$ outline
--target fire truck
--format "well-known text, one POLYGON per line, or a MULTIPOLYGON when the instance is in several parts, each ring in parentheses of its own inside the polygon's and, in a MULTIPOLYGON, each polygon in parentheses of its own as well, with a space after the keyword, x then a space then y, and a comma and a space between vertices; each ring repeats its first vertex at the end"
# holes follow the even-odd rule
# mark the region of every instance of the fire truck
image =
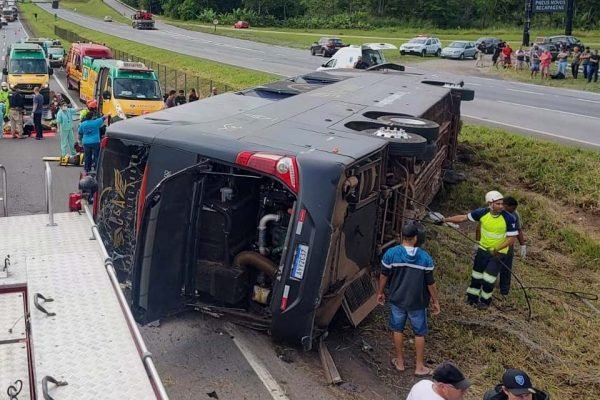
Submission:
POLYGON ((155 22, 153 19, 153 15, 149 11, 143 10, 137 10, 132 16, 132 27, 135 29, 155 29, 155 22))

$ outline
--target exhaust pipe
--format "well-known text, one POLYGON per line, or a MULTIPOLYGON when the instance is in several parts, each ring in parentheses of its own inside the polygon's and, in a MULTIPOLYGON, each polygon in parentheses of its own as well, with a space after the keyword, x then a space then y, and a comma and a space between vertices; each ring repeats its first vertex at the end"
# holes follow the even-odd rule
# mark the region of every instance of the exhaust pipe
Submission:
POLYGON ((264 256, 268 254, 268 249, 266 246, 266 230, 268 222, 278 222, 281 218, 279 214, 265 214, 260 220, 258 230, 258 237, 259 253, 264 256))
POLYGON ((232 265, 245 268, 252 267, 264 273, 271 278, 275 276, 277 272, 277 267, 275 263, 264 256, 263 256, 252 251, 243 251, 235 256, 232 265))

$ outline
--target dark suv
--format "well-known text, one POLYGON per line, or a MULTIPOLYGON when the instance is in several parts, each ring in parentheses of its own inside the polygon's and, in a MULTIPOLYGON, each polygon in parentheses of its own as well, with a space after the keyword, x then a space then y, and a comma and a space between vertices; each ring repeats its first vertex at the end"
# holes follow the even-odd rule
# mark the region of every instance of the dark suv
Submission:
POLYGON ((495 50, 498 46, 500 44, 500 40, 498 38, 490 37, 480 37, 476 42, 476 47, 479 49, 483 51, 484 54, 493 54, 495 50), (481 45, 481 49, 480 49, 480 45, 481 45))
POLYGON ((101 145, 96 220, 122 281, 131 281, 131 307, 138 322, 146 323, 190 307, 212 314, 226 314, 271 332, 274 337, 311 348, 315 339, 321 336, 340 307, 353 324, 359 324, 376 306, 376 273, 380 270, 380 253, 398 242, 403 224, 424 214, 421 204, 429 204, 441 186, 445 170, 451 169, 456 153, 461 99, 472 99, 473 92, 460 86, 460 82, 449 83, 421 75, 387 71, 342 70, 328 73, 318 72, 236 93, 228 93, 110 125, 101 145))
POLYGON ((567 35, 557 35, 559 36, 554 36, 547 38, 548 42, 556 45, 559 50, 561 46, 565 46, 568 50, 572 50, 576 47, 579 47, 582 52, 585 48, 583 43, 577 38, 573 36, 567 35))
POLYGON ((330 57, 334 54, 341 48, 346 46, 341 39, 333 37, 321 37, 319 41, 312 44, 310 48, 311 53, 313 56, 318 54, 324 57, 330 57))

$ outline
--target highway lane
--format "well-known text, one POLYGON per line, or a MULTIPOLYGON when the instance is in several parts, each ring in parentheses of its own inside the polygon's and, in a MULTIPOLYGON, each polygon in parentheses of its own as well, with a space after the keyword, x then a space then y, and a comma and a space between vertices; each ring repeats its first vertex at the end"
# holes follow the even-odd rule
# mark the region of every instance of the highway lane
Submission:
MULTIPOLYGON (((500 127, 530 135, 534 134, 549 139, 555 139, 589 147, 600 147, 600 138, 595 135, 598 112, 600 108, 600 96, 594 93, 554 88, 473 76, 456 76, 456 79, 462 79, 476 91, 476 101, 463 105, 463 114, 466 120, 500 127)), ((109 25, 109 33, 160 48, 238 66, 286 76, 293 76, 315 70, 324 60, 319 57, 313 57, 306 51, 265 44, 186 30, 157 21, 157 31, 139 31, 125 25, 114 22, 109 25)), ((61 9, 55 10, 60 17, 91 29, 106 31, 108 23, 61 9)), ((131 12, 114 0, 104 0, 109 6, 113 6, 126 15, 131 12)), ((410 72, 436 73, 423 64, 417 68, 409 67, 410 72)), ((42 8, 51 11, 49 4, 38 4, 42 8)))
MULTIPOLYGON (((46 211, 44 189, 44 165, 42 161, 43 156, 60 156, 60 144, 57 136, 49 136, 38 142, 32 138, 20 140, 5 136, 0 139, 0 163, 6 167, 7 173, 7 201, 9 215, 42 213, 46 211)), ((53 204, 56 212, 63 212, 68 211, 68 193, 77 191, 78 176, 81 169, 77 167, 60 167, 55 161, 51 163, 53 181, 53 204)), ((0 32, 0 39, 2 51, 2 67, 4 66, 6 50, 9 45, 28 35, 19 22, 13 22, 4 27, 0 32)), ((55 70, 56 76, 50 80, 50 89, 63 92, 60 86, 59 79, 63 76, 62 71, 55 70)))

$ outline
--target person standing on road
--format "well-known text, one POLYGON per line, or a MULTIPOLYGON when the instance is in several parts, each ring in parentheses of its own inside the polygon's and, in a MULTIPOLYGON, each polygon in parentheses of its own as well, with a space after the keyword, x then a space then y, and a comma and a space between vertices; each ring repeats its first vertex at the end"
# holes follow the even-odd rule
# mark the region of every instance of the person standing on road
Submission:
POLYGON ((43 140, 43 133, 42 120, 44 100, 43 96, 40 93, 40 88, 36 86, 34 89, 33 103, 33 107, 32 114, 34 126, 36 133, 36 140, 43 140))
POLYGON ((407 400, 462 400, 472 384, 464 375, 457 366, 450 362, 444 362, 436 367, 433 373, 432 380, 421 380, 414 385, 408 395, 407 400))
POLYGON ((540 54, 539 49, 537 45, 534 45, 531 50, 530 53, 530 58, 531 68, 530 66, 531 74, 531 78, 533 78, 537 75, 540 70, 540 54))
POLYGON ((96 165, 100 149, 100 129, 106 122, 107 117, 103 116, 93 119, 89 112, 79 126, 79 137, 84 149, 84 169, 87 174, 93 169, 96 169, 96 165))
POLYGON ((588 76, 588 71, 589 59, 591 55, 590 48, 586 47, 580 57, 583 72, 583 76, 586 81, 588 76))
POLYGON ((588 71, 587 81, 589 84, 592 80, 593 77, 594 82, 598 82, 598 74, 600 57, 598 53, 598 50, 594 50, 590 56, 589 58, 588 71))
POLYGON ((502 379, 502 383, 498 385, 484 394, 483 400, 550 400, 550 396, 542 391, 533 387, 530 377, 524 371, 517 369, 507 369, 504 373, 502 379))
POLYGON ((74 150, 75 144, 73 128, 73 116, 77 111, 73 108, 69 108, 66 103, 61 103, 59 110, 56 115, 57 131, 60 137, 61 157, 76 155, 74 150))
POLYGON ((576 46, 572 54, 571 71, 573 79, 577 79, 579 71, 581 53, 580 48, 576 46))
POLYGON ((507 42, 502 50, 503 64, 503 68, 509 67, 512 65, 511 61, 512 53, 513 55, 513 50, 510 46, 507 42))
POLYGON ((549 79, 550 63, 551 65, 552 56, 549 50, 545 49, 543 53, 541 54, 540 58, 541 74, 541 78, 544 79, 549 79))
POLYGON ((479 246, 474 260, 470 286, 467 290, 467 304, 476 306, 480 309, 488 309, 491 303, 494 287, 501 268, 506 268, 508 252, 518 235, 518 231, 514 217, 503 209, 503 195, 497 191, 489 191, 485 197, 487 208, 478 208, 465 215, 458 215, 437 220, 436 223, 441 224, 448 222, 459 223, 471 221, 480 223, 480 237, 479 246))
POLYGON ((188 96, 188 102, 190 103, 199 100, 199 96, 197 93, 195 88, 192 88, 189 93, 188 96))
POLYGON ((483 59, 485 50, 485 45, 483 41, 482 40, 477 47, 477 60, 475 64, 476 69, 477 68, 482 68, 484 67, 484 63, 483 59))
POLYGON ((11 130, 11 134, 13 138, 17 138, 22 139, 26 137, 23 134, 23 124, 24 102, 24 96, 18 91, 16 90, 11 92, 9 99, 9 115, 11 130))
POLYGON ((525 52, 522 47, 519 47, 519 48, 515 53, 517 63, 516 64, 516 69, 517 71, 521 71, 524 69, 525 65, 525 52))
POLYGON ((440 314, 440 307, 437 290, 433 275, 434 265, 431 256, 424 250, 416 246, 418 233, 418 227, 414 224, 408 224, 402 229, 403 240, 401 245, 394 246, 386 251, 382 259, 382 268, 379 283, 377 298, 378 304, 385 305, 385 296, 384 291, 389 282, 390 328, 393 332, 393 339, 397 356, 390 361, 397 371, 404 371, 404 337, 403 333, 407 319, 409 319, 415 335, 415 360, 416 366, 414 374, 418 376, 426 376, 431 374, 432 370, 426 366, 424 361, 425 337, 428 333, 427 316, 427 309, 431 299, 431 310, 433 315, 440 314))
POLYGON ((181 105, 186 104, 186 98, 185 93, 183 89, 182 89, 180 90, 179 90, 178 94, 175 98, 175 105, 177 106, 181 105))
POLYGON ((175 102, 176 93, 178 93, 174 90, 170 90, 167 99, 165 100, 165 104, 167 108, 170 108, 175 107, 176 103, 175 102))
POLYGON ((1 82, 0 99, 0 106, 2 109, 0 113, 0 118, 2 118, 2 123, 0 124, 2 128, 0 135, 0 139, 3 136, 5 123, 9 121, 8 114, 9 116, 9 101, 10 91, 8 90, 8 86, 6 82, 1 82))

